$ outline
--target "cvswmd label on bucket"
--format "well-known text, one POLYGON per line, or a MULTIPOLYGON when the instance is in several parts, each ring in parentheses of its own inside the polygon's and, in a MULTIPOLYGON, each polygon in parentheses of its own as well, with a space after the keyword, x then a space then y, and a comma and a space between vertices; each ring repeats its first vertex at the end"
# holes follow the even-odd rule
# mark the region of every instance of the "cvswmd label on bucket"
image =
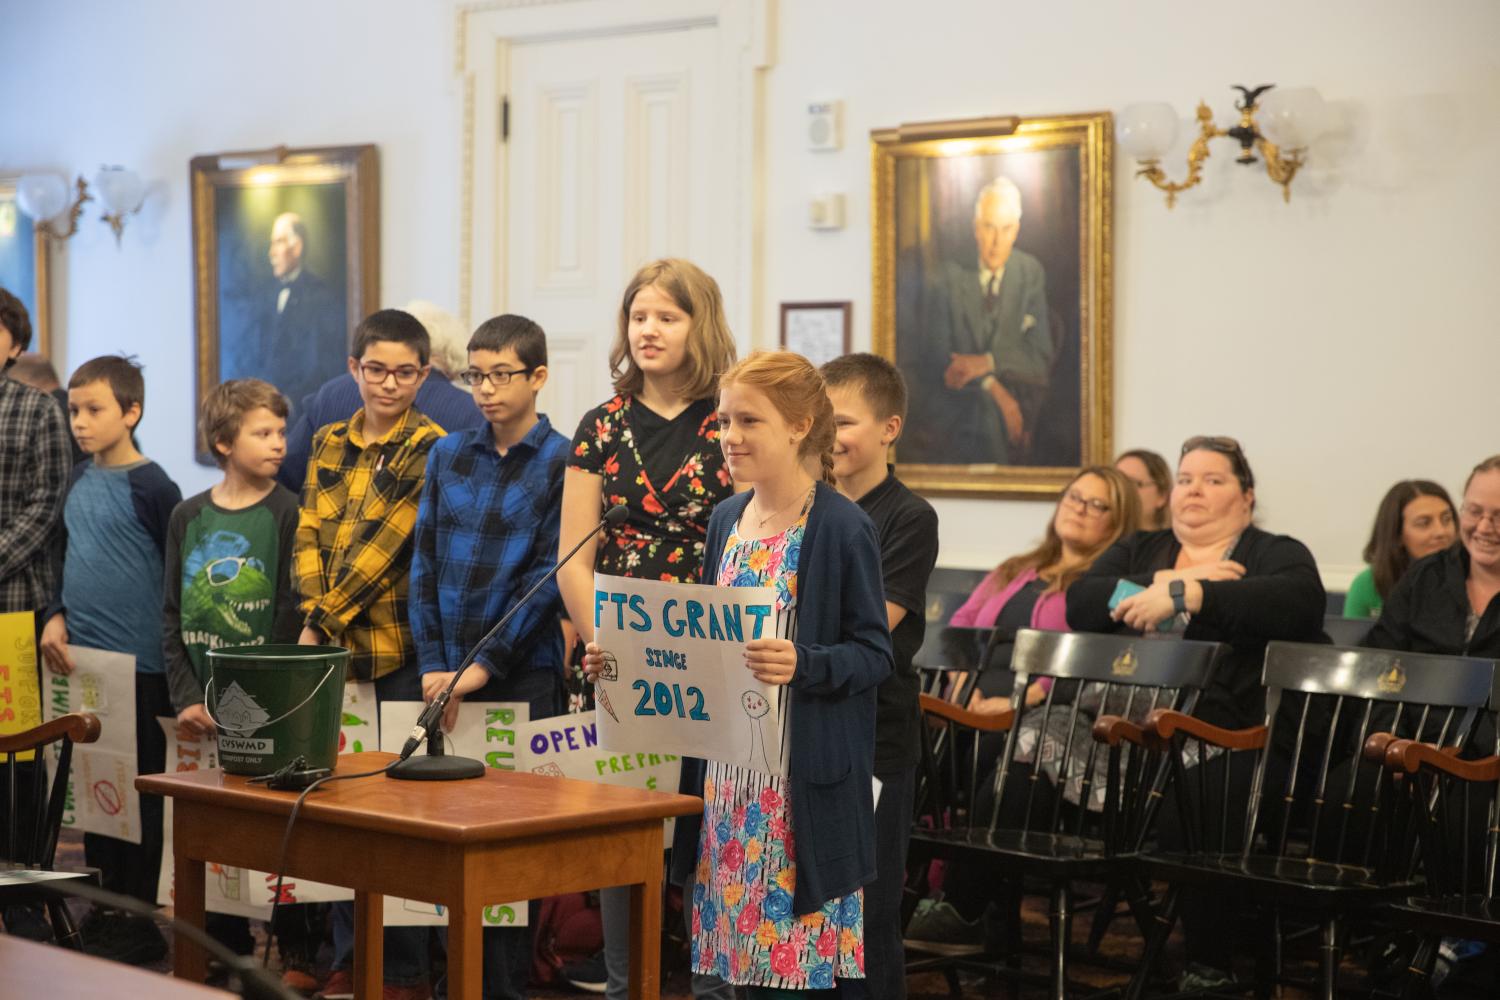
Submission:
POLYGON ((274 753, 275 747, 274 740, 265 738, 244 738, 221 735, 219 739, 219 748, 222 753, 233 753, 259 755, 266 755, 274 753))

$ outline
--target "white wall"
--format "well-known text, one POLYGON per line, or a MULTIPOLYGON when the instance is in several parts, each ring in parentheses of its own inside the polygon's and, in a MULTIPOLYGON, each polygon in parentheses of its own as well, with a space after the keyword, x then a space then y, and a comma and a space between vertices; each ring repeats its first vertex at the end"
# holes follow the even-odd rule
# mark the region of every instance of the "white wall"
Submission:
POLYGON ((101 163, 126 164, 154 183, 141 216, 129 221, 120 249, 92 203, 79 234, 66 244, 62 312, 67 370, 95 355, 126 350, 145 364, 147 404, 140 435, 143 450, 162 464, 188 495, 215 481, 216 471, 193 463, 194 345, 188 161, 196 154, 271 147, 374 143, 379 146, 382 208, 381 298, 388 305, 423 297, 453 309, 457 306, 458 100, 453 83, 453 21, 449 4, 432 0, 198 2, 165 0, 123 4, 97 0, 6 0, 4 17, 8 54, 0 63, 0 92, 10 96, 0 122, 0 172, 50 168, 92 175, 101 163))
MULTIPOLYGON (((1470 464, 1500 447, 1486 423, 1500 354, 1489 285, 1500 264, 1500 203, 1490 178, 1500 157, 1500 66, 1493 58, 1500 6, 1485 0, 1419 6, 1395 0, 1265 0, 1252 8, 1159 0, 1114 5, 1075 0, 1028 4, 989 0, 779 0, 776 63, 766 78, 765 315, 772 324, 781 300, 850 298, 855 302, 856 347, 868 347, 870 289, 868 129, 906 122, 996 114, 1115 110, 1137 100, 1170 99, 1186 120, 1202 96, 1227 120, 1233 83, 1313 84, 1334 104, 1340 125, 1296 183, 1289 206, 1260 172, 1236 166, 1221 140, 1203 185, 1172 210, 1121 161, 1115 178, 1116 444, 1172 451, 1189 433, 1231 433, 1243 439, 1259 477, 1263 524, 1309 542, 1333 585, 1352 572, 1380 494, 1396 478, 1426 475, 1458 489, 1470 464), (828 97, 845 101, 845 149, 834 154, 805 151, 803 106, 828 97), (820 191, 844 191, 851 220, 842 233, 815 233, 804 225, 807 198, 820 191)), ((192 462, 192 304, 187 163, 192 154, 275 145, 378 143, 382 170, 382 300, 395 305, 417 296, 457 305, 459 136, 452 11, 443 0, 259 0, 255 3, 12 1, 6 7, 7 58, 0 61, 0 91, 13 97, 0 121, 0 172, 50 166, 91 173, 100 162, 126 163, 157 183, 143 218, 132 219, 121 249, 93 216, 67 248, 61 311, 69 367, 95 354, 127 348, 146 362, 149 402, 142 441, 190 493, 213 479, 192 462)), ((944 565, 988 566, 1038 536, 1047 511, 1040 503, 941 500, 944 565)))
MULTIPOLYGON (((778 63, 768 82, 768 307, 781 300, 852 298, 858 347, 869 346, 870 264, 869 129, 925 120, 1111 110, 1142 100, 1171 100, 1182 116, 1182 157, 1168 162, 1174 177, 1183 175, 1190 116, 1201 97, 1229 124, 1233 83, 1314 85, 1335 105, 1341 132, 1317 150, 1286 205, 1261 170, 1234 165, 1229 140, 1217 140, 1202 188, 1184 194, 1173 212, 1120 155, 1115 180, 1115 440, 1119 449, 1145 445, 1173 457, 1182 439, 1197 432, 1239 436, 1258 475, 1263 526, 1299 536, 1311 546, 1330 585, 1342 586, 1355 567, 1380 495, 1398 477, 1432 477, 1457 490, 1477 459, 1500 450, 1500 434, 1489 419, 1500 356, 1491 288, 1500 262, 1500 201, 1492 184, 1500 138, 1491 126, 1500 111, 1500 6, 1485 0, 1431 4, 1265 0, 1252 6, 1139 0, 1131 3, 859 0, 788 0, 780 5, 778 63), (836 153, 809 153, 803 140, 805 104, 831 98, 845 101, 845 149, 836 153), (814 232, 805 226, 806 201, 819 191, 845 191, 851 219, 843 233, 814 232)), ((1034 502, 939 501, 943 564, 988 567, 1040 535, 1049 508, 1034 502)))

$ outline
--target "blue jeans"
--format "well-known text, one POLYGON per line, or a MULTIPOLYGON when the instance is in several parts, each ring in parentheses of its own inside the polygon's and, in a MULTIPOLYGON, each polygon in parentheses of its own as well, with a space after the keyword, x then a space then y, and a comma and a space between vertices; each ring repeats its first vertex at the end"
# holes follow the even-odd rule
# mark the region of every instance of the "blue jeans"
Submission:
MULTIPOLYGON (((393 985, 415 985, 426 981, 430 972, 428 949, 428 929, 424 927, 399 927, 384 929, 384 980, 393 985)), ((348 969, 352 966, 354 937, 354 910, 352 902, 331 903, 330 921, 333 941, 333 969, 348 969)), ((405 666, 375 681, 377 705, 385 701, 422 701, 420 678, 415 666, 405 666)))

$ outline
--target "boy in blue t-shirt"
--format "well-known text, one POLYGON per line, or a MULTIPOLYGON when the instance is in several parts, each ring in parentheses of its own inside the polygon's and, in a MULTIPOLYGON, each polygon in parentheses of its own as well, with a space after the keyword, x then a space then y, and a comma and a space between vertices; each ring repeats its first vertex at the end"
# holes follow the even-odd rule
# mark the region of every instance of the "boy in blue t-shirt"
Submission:
MULTIPOLYGON (((431 702, 447 685, 467 653, 523 595, 553 568, 557 556, 563 474, 570 443, 536 408, 536 399, 547 379, 546 335, 535 322, 508 314, 481 323, 468 344, 469 367, 461 374, 487 423, 450 435, 433 445, 416 522, 408 609, 425 699, 431 702)), ((558 715, 562 709, 563 641, 558 615, 561 601, 554 581, 538 591, 502 632, 487 642, 456 684, 444 725, 451 728, 461 698, 528 703, 532 720, 558 715)), ((498 1000, 524 997, 531 951, 529 929, 485 928, 482 995, 498 1000)))
MULTIPOLYGON (((180 491, 161 467, 140 455, 132 436, 143 415, 144 384, 139 365, 123 356, 105 356, 83 363, 69 381, 69 414, 75 440, 92 459, 78 464, 70 476, 62 507, 64 557, 57 597, 45 613, 40 646, 47 669, 64 676, 75 669, 68 644, 127 653, 136 658, 136 749, 139 774, 160 773, 165 768, 165 739, 156 717, 173 715, 162 651, 163 552, 171 510, 181 499, 180 491)), ((86 864, 100 869, 104 887, 154 904, 162 849, 163 804, 159 796, 141 795, 142 842, 138 845, 96 834, 84 835, 86 864)), ((85 950, 122 961, 145 965, 166 955, 166 941, 149 919, 96 910, 82 925, 85 950)))

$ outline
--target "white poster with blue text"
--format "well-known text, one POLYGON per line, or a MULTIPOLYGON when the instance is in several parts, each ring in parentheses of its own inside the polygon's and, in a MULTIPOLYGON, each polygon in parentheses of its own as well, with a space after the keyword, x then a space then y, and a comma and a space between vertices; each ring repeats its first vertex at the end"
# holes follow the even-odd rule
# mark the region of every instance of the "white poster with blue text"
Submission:
POLYGON ((784 777, 786 688, 757 681, 744 662, 745 643, 778 635, 775 589, 679 584, 595 574, 594 629, 606 663, 595 687, 599 743, 611 751, 668 753, 716 760, 784 777))

